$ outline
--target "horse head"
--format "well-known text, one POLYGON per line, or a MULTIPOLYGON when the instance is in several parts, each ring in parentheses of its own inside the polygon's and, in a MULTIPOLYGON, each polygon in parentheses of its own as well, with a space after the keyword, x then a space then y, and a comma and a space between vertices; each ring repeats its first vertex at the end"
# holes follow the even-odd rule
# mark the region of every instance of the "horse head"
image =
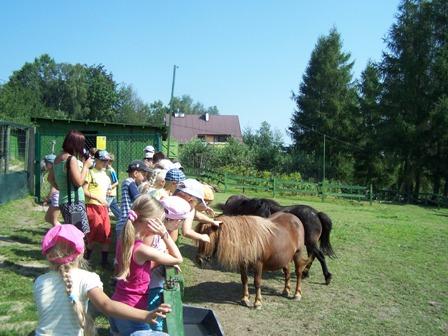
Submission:
POLYGON ((203 234, 207 234, 210 238, 210 242, 199 241, 197 254, 195 259, 197 263, 201 268, 207 262, 209 262, 211 258, 215 256, 218 244, 220 227, 211 224, 205 223, 199 223, 196 227, 196 232, 203 234))
POLYGON ((237 215, 239 214, 239 210, 241 207, 241 203, 247 200, 248 199, 246 196, 242 195, 232 195, 226 200, 225 204, 218 204, 218 208, 222 210, 224 215, 237 215))
POLYGON ((240 214, 245 215, 253 215, 262 217, 267 218, 271 216, 271 212, 270 205, 263 199, 259 199, 253 198, 255 199, 248 199, 241 203, 241 210, 240 214))

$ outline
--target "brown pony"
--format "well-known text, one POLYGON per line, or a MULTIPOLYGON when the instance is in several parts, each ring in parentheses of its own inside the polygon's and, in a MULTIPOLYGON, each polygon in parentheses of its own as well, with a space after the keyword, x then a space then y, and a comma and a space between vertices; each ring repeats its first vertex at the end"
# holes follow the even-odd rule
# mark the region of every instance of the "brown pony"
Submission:
POLYGON ((209 224, 199 223, 196 228, 197 232, 208 234, 210 238, 210 243, 199 242, 198 251, 196 259, 200 265, 212 257, 216 257, 219 263, 228 269, 240 271, 243 288, 243 295, 240 303, 249 307, 248 273, 248 269, 254 269, 254 282, 256 293, 254 307, 261 308, 261 287, 262 271, 271 271, 283 269, 285 280, 283 295, 288 296, 290 292, 290 262, 294 260, 297 281, 293 299, 301 300, 301 275, 307 261, 302 259, 302 255, 304 248, 304 231, 302 223, 295 215, 279 212, 266 219, 256 216, 221 216, 216 218, 223 222, 219 227, 209 224))

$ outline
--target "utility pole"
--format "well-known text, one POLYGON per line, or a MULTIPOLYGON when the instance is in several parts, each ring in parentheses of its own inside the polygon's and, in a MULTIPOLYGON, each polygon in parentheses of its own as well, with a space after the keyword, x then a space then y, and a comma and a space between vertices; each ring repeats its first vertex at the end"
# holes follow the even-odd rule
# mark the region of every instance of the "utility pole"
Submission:
POLYGON ((168 128, 167 150, 167 158, 169 158, 170 154, 170 143, 172 124, 173 104, 173 97, 174 93, 175 81, 176 69, 179 67, 176 65, 174 65, 173 68, 172 88, 171 92, 170 105, 169 113, 168 128))
POLYGON ((322 180, 323 184, 325 180, 325 169, 326 161, 325 163, 326 149, 326 136, 324 133, 323 144, 323 176, 322 180))

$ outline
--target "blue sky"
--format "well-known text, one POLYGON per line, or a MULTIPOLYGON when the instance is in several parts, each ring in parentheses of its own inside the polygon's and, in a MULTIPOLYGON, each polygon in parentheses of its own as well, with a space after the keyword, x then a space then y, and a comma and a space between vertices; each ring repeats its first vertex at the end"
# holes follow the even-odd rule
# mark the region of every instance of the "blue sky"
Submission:
MULTIPOLYGON (((0 40, 0 81, 6 81, 11 73, 43 53, 47 53, 58 62, 93 64, 102 64, 113 73, 115 81, 131 84, 141 98, 148 103, 159 99, 168 104, 170 96, 173 64, 178 64, 174 95, 186 94, 207 106, 216 105, 221 114, 238 114, 242 128, 257 129, 264 119, 284 135, 295 107, 290 97, 292 91, 297 91, 311 54, 319 36, 326 35, 333 26, 342 34, 344 52, 350 52, 354 63, 353 76, 357 79, 369 60, 378 61, 385 46, 383 40, 394 20, 400 0, 344 0, 286 1, 240 0, 214 1, 210 0, 136 1, 105 1, 83 0, 74 1, 46 0, 37 1, 11 0, 2 2, 0 40)), ((284 140, 289 143, 289 138, 285 135, 284 140)))

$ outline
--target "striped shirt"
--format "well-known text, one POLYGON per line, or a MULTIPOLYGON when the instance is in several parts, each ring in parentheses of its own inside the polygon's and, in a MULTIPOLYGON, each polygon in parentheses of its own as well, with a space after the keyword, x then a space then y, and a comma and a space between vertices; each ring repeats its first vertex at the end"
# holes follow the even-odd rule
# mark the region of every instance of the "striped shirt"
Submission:
POLYGON ((133 201, 136 199, 139 193, 137 186, 133 178, 130 177, 122 182, 121 197, 121 213, 120 220, 117 222, 116 227, 117 236, 122 230, 127 221, 128 217, 129 210, 131 209, 133 201))

